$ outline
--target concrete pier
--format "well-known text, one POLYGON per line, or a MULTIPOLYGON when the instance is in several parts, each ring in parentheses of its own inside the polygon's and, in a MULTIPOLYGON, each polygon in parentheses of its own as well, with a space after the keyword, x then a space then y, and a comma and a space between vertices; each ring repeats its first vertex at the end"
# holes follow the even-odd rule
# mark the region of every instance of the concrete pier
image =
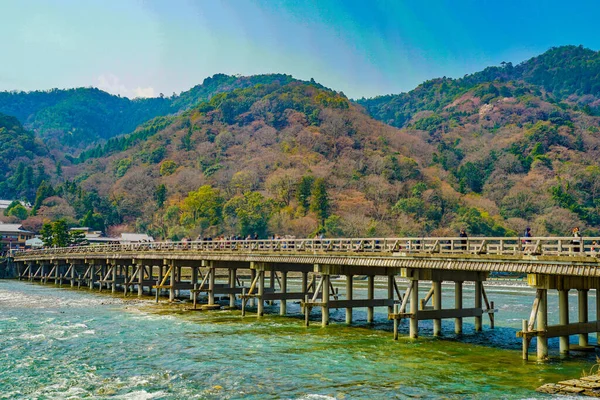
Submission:
POLYGON ((285 296, 287 293, 287 271, 282 271, 281 274, 281 293, 284 295, 280 301, 280 315, 285 316, 287 313, 287 298, 286 300, 285 296))
MULTIPOLYGON (((564 290, 558 290, 559 298, 559 324, 565 326, 569 325, 569 305, 568 296, 569 290, 568 289, 564 290)), ((561 335, 559 339, 560 353, 565 355, 569 353, 569 335, 567 334, 565 335, 561 335)))
MULTIPOLYGON (((373 300, 374 298, 374 276, 370 275, 369 277, 368 275, 368 282, 367 299, 369 300, 373 300)), ((371 306, 367 308, 367 323, 373 323, 374 319, 374 307, 371 306)))
MULTIPOLYGON (((440 311, 442 308, 442 281, 433 281, 433 306, 434 310, 440 311)), ((433 336, 440 336, 442 331, 441 322, 441 318, 433 318, 433 336)))
POLYGON ((330 295, 329 291, 330 281, 330 275, 323 275, 322 278, 322 326, 324 327, 329 324, 329 311, 330 295))
POLYGON ((409 330, 409 337, 415 339, 418 337, 418 304, 419 300, 418 295, 419 283, 418 279, 414 279, 410 281, 411 289, 410 296, 410 313, 411 313, 409 330))
MULTIPOLYGON (((258 295, 257 302, 258 300, 257 316, 260 317, 264 315, 264 304, 265 282, 265 272, 263 268, 262 270, 258 271, 258 292, 257 297, 258 295)), ((210 301, 209 304, 211 304, 210 301)))
MULTIPOLYGON (((349 274, 350 275, 346 275, 346 297, 349 301, 353 300, 353 275, 349 274)), ((348 325, 352 324, 352 307, 346 307, 345 310, 345 321, 348 325)))
MULTIPOLYGON (((474 305, 475 309, 481 309, 482 307, 482 282, 480 281, 475 281, 475 294, 474 305)), ((479 333, 482 329, 482 317, 480 316, 476 316, 475 319, 475 331, 479 333)))
MULTIPOLYGON (((547 332, 548 327, 547 308, 547 290, 543 289, 539 289, 539 302, 537 314, 537 330, 543 333, 547 332)), ((548 337, 544 334, 539 334, 537 337, 537 357, 539 361, 547 360, 548 356, 548 337)))
MULTIPOLYGON (((578 289, 578 322, 584 324, 588 322, 588 289, 578 289)), ((579 333, 579 346, 584 347, 588 346, 588 333, 579 333)))
MULTIPOLYGON (((455 284, 455 310, 459 310, 463 308, 463 282, 458 280, 455 284)), ((463 328, 463 322, 462 317, 455 317, 454 322, 455 320, 455 334, 462 334, 463 328)))

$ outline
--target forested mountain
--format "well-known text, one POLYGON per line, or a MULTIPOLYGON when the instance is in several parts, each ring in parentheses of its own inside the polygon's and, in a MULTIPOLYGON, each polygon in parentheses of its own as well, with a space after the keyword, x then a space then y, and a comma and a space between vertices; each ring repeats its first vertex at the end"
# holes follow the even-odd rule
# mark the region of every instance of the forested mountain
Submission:
POLYGON ((441 110, 459 96, 484 83, 503 83, 514 82, 533 85, 540 96, 543 89, 546 100, 553 102, 567 101, 566 103, 580 108, 589 114, 600 115, 600 53, 578 46, 563 46, 551 49, 541 55, 514 66, 509 62, 499 67, 489 67, 484 70, 459 79, 439 78, 425 82, 410 92, 397 95, 380 96, 370 99, 361 99, 357 102, 364 106, 372 117, 397 127, 407 126, 415 114, 423 110, 434 111, 441 110))
POLYGON ((18 118, 25 127, 56 147, 68 148, 77 150, 100 140, 105 140, 121 134, 130 133, 139 125, 158 116, 164 116, 184 111, 196 104, 209 99, 215 94, 239 88, 249 87, 258 84, 279 81, 286 84, 292 80, 292 76, 280 74, 259 75, 250 77, 238 77, 218 74, 178 96, 141 99, 130 99, 110 94, 95 88, 81 88, 64 90, 54 89, 47 91, 19 92, 0 92, 0 112, 18 118))
POLYGON ((175 239, 226 234, 290 235, 305 236, 321 231, 330 236, 455 235, 462 226, 472 235, 514 235, 531 225, 535 234, 565 235, 577 224, 586 233, 600 233, 600 117, 594 115, 596 92, 583 82, 593 73, 597 53, 577 47, 557 48, 518 66, 493 67, 459 80, 443 79, 429 81, 407 94, 360 101, 360 106, 339 93, 318 85, 283 76, 257 84, 249 78, 216 76, 178 98, 182 106, 210 97, 183 112, 146 121, 129 135, 116 137, 65 162, 49 182, 40 185, 35 197, 35 214, 24 222, 32 230, 46 219, 65 217, 69 223, 109 229, 113 234, 125 229, 149 232, 158 237, 175 239), (372 119, 362 107, 387 122, 391 121, 374 112, 391 113, 394 127, 372 119), (581 78, 568 83, 566 76, 582 69, 581 78), (215 87, 227 88, 222 93, 207 95, 215 87), (539 75, 548 77, 536 84, 539 75))
POLYGON ((23 198, 32 197, 41 181, 47 178, 44 165, 40 162, 35 169, 31 161, 37 156, 43 156, 47 154, 45 146, 38 141, 31 132, 25 130, 18 120, 14 117, 0 114, 0 198, 13 198, 11 197, 23 198))

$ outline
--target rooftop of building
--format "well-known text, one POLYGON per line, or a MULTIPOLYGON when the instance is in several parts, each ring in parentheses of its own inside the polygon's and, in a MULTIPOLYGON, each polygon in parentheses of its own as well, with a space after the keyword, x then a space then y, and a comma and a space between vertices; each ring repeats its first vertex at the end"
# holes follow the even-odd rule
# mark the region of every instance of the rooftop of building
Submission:
POLYGON ((21 224, 10 224, 0 223, 0 233, 34 233, 29 231, 23 229, 21 224))

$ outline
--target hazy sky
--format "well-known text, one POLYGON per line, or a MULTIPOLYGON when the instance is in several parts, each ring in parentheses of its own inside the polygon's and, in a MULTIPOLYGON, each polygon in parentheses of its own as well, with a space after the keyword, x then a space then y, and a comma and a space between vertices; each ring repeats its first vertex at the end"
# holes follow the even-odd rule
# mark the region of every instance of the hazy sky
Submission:
POLYGON ((600 1, 506 1, 460 0, 438 1, 418 0, 364 1, 342 0, 290 1, 210 0, 101 0, 0 0, 0 35, 2 39, 0 63, 0 90, 27 90, 95 86, 112 93, 131 97, 178 93, 202 82, 205 77, 218 73, 247 75, 274 72, 287 73, 301 79, 313 79, 353 98, 406 91, 429 79, 442 76, 459 77, 505 61, 517 63, 557 45, 581 44, 594 50, 600 49, 600 35, 597 30, 600 13, 600 1))

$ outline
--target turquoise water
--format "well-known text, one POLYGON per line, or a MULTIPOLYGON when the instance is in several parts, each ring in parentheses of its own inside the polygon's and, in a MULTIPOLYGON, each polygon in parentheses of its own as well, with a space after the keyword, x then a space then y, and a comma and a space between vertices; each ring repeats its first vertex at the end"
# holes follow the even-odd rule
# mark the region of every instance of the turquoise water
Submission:
MULTIPOLYGON (((345 327, 343 310, 332 310, 332 325, 320 328, 318 312, 314 313, 315 322, 307 330, 301 318, 268 315, 259 320, 252 313, 242 319, 240 311, 184 312, 181 305, 154 304, 150 301, 128 300, 108 295, 15 281, 0 281, 0 399, 74 399, 81 398, 164 399, 290 399, 487 398, 546 398, 532 391, 541 384, 579 376, 595 363, 594 355, 541 363, 521 361, 520 341, 514 337, 522 318, 527 318, 535 294, 530 288, 507 285, 487 286, 488 295, 500 309, 494 330, 489 330, 485 321, 483 333, 473 333, 472 319, 465 319, 465 334, 460 337, 452 336, 453 321, 444 321, 445 338, 431 339, 431 323, 421 324, 422 337, 415 341, 406 338, 407 322, 402 323, 400 341, 394 342, 391 337, 391 324, 386 319, 386 309, 377 309, 375 328, 365 328, 365 312, 355 311, 356 326, 345 327)), ((465 289, 465 307, 472 300, 472 290, 468 285, 465 289)), ((556 310, 556 297, 549 295, 549 310, 556 310)), ((451 306, 453 295, 449 285, 446 306, 451 306)), ((558 344, 553 339, 551 353, 556 356, 558 344)), ((298 305, 289 304, 290 312, 299 312, 298 305)), ((550 324, 556 319, 556 313, 550 312, 550 324)), ((576 297, 571 297, 571 307, 576 304, 576 297)), ((266 310, 277 313, 278 306, 266 310)))

